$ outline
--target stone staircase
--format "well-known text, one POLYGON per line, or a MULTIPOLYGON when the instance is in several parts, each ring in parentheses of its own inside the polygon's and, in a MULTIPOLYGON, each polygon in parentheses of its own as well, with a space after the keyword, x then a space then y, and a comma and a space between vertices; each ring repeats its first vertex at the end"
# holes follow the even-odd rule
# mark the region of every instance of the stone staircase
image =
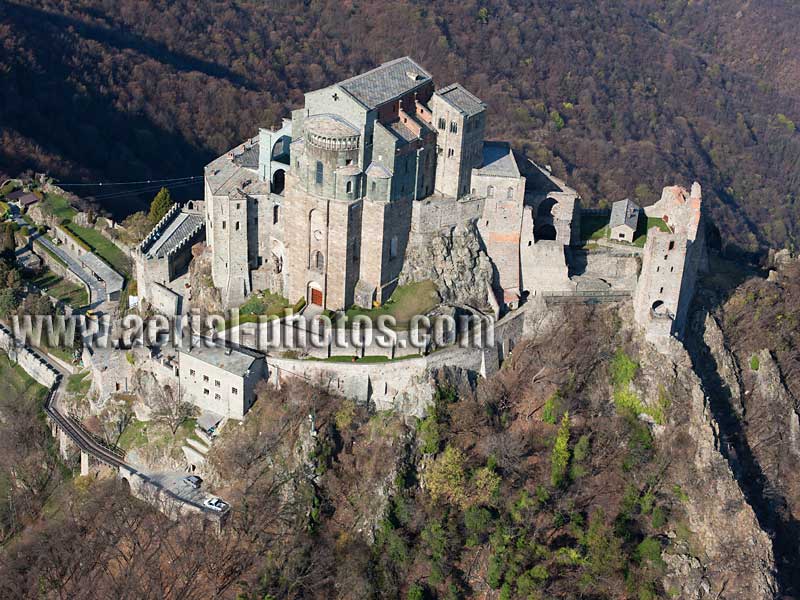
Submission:
POLYGON ((205 463, 206 457, 213 441, 211 437, 200 427, 196 427, 193 433, 193 437, 187 437, 186 443, 182 448, 186 459, 189 465, 193 465, 196 471, 202 470, 205 463))

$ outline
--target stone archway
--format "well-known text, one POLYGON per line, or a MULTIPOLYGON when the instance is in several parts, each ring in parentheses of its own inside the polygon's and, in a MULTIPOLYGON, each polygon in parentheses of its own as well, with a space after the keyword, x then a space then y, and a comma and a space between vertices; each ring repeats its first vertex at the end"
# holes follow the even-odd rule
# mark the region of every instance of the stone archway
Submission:
POLYGON ((282 194, 284 190, 285 186, 285 169, 277 169, 274 173, 272 177, 271 186, 271 192, 277 194, 282 194))
POLYGON ((324 297, 322 289, 320 285, 315 282, 309 282, 307 286, 307 300, 309 305, 324 306, 324 297))

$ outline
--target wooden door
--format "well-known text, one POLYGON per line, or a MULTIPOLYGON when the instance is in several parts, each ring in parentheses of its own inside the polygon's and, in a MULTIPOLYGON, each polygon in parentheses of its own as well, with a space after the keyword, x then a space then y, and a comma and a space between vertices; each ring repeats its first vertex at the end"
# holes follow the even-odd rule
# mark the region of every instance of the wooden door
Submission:
POLYGON ((322 306, 323 300, 322 291, 311 287, 311 304, 322 306))

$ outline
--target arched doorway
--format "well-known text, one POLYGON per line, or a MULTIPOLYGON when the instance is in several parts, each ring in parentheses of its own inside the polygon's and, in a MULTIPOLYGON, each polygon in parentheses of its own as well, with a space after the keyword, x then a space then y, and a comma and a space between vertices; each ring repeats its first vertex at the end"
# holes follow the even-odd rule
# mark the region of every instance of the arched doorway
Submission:
POLYGON ((277 194, 282 194, 285 186, 285 170, 281 169, 277 169, 273 175, 271 185, 271 192, 277 194))
POLYGON ((309 282, 308 287, 308 291, 307 296, 309 304, 319 306, 323 306, 323 293, 321 288, 318 283, 313 282, 309 282))
POLYGON ((535 241, 548 240, 556 240, 557 234, 555 227, 551 224, 545 224, 537 227, 534 231, 534 235, 535 241))

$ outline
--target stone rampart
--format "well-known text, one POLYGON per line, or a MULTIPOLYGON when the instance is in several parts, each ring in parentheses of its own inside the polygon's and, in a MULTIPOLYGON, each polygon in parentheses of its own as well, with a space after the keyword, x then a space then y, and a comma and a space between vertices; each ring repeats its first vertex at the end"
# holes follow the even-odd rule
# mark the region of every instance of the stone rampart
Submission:
POLYGON ((59 374, 48 362, 33 349, 18 344, 10 330, 4 326, 0 324, 0 347, 9 357, 9 359, 18 364, 34 379, 42 385, 48 388, 52 387, 56 382, 59 374))

